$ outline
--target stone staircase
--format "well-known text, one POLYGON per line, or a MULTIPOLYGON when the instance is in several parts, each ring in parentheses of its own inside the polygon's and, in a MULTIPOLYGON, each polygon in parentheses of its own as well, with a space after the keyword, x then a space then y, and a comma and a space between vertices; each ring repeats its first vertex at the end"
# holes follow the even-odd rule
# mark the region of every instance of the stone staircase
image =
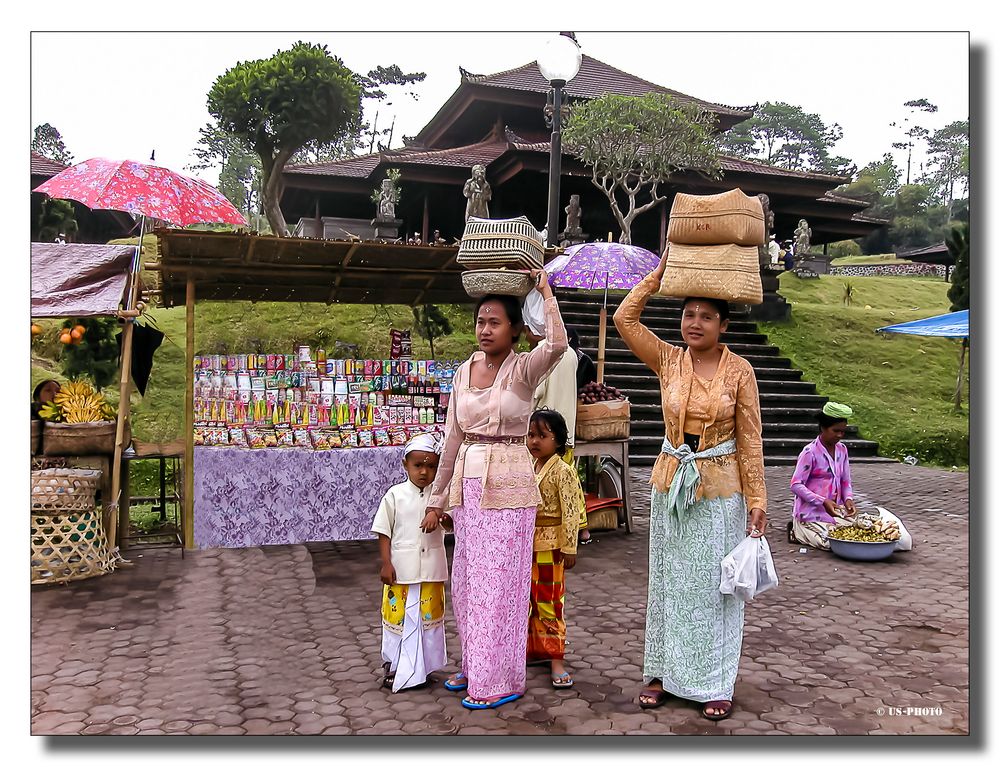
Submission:
MULTIPOLYGON (((747 320, 745 311, 733 313, 723 340, 733 352, 747 359, 755 370, 760 393, 765 461, 767 465, 794 464, 802 447, 817 436, 815 414, 829 398, 817 394, 815 385, 802 379, 802 372, 793 368, 789 359, 781 356, 779 348, 768 343, 766 335, 759 332, 755 323, 747 320)), ((631 403, 630 462, 639 465, 651 465, 659 451, 664 436, 659 386, 656 376, 629 351, 614 327, 612 316, 623 295, 609 295, 605 363, 605 381, 627 395, 631 403)), ((557 294, 564 321, 579 332, 581 349, 596 361, 601 294, 559 289, 557 294)), ((653 296, 643 314, 643 323, 665 341, 683 346, 680 330, 681 302, 653 296)), ((858 438, 857 428, 850 425, 845 443, 849 447, 852 461, 858 463, 888 461, 878 456, 878 443, 858 438)))

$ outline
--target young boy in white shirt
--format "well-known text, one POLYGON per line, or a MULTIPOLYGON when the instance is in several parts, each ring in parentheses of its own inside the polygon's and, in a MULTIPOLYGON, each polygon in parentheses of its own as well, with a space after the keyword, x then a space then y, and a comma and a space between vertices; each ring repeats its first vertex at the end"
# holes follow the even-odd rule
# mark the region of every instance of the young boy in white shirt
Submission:
POLYGON ((403 465, 409 479, 390 488, 382 499, 371 528, 378 536, 381 560, 380 576, 384 586, 381 612, 382 632, 383 686, 394 692, 426 683, 428 674, 447 665, 444 619, 444 583, 449 576, 442 529, 433 513, 427 520, 426 509, 431 485, 436 475, 440 449, 437 437, 426 434, 412 438, 404 449, 403 465))

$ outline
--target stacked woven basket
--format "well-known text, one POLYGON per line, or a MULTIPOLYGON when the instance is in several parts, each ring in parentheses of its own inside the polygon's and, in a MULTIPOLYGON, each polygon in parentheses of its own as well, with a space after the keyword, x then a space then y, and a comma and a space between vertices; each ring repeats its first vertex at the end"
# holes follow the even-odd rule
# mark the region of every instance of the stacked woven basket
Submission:
POLYGON ((463 289, 474 299, 490 294, 513 295, 523 299, 533 289, 534 282, 525 270, 539 269, 543 266, 544 246, 537 231, 525 216, 510 219, 485 219, 469 217, 460 245, 457 262, 469 271, 462 274, 463 289))
POLYGON ((114 569, 114 560, 108 549, 100 514, 96 507, 95 497, 103 473, 97 470, 56 468, 32 471, 31 514, 31 584, 63 583, 105 574, 114 569))
POLYGON ((760 199, 746 195, 738 188, 718 195, 693 195, 678 193, 673 201, 668 228, 669 254, 660 289, 660 295, 683 298, 690 296, 721 299, 741 304, 759 304, 764 302, 759 270, 758 246, 765 243, 764 215, 760 199))

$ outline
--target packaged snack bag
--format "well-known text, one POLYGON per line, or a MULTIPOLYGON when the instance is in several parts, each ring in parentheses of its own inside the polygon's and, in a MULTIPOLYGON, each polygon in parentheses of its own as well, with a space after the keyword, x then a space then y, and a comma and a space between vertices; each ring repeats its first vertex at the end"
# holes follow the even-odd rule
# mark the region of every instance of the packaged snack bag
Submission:
POLYGON ((387 428, 375 428, 373 431, 373 437, 375 446, 381 447, 390 445, 391 441, 389 436, 389 432, 387 428))
POLYGON ((408 440, 408 436, 405 428, 398 426, 393 426, 388 430, 390 439, 390 444, 394 446, 405 445, 408 440))
POLYGON ((244 430, 238 427, 228 429, 229 435, 229 443, 234 446, 244 448, 249 447, 244 430))
POLYGON ((357 431, 358 438, 360 447, 374 447, 374 437, 371 429, 365 428, 357 431))
POLYGON ((340 432, 343 448, 355 448, 359 447, 359 441, 358 432, 353 429, 345 429, 340 432))
POLYGON ((299 447, 311 447, 312 443, 308 429, 300 428, 295 428, 292 430, 293 442, 294 446, 299 447))
POLYGON ((193 434, 193 444, 196 446, 205 446, 205 434, 204 430, 200 427, 195 427, 193 434))
POLYGON ((277 447, 278 445, 277 437, 274 430, 270 428, 262 429, 262 435, 264 440, 265 446, 270 448, 277 447))
POLYGON ((250 427, 245 429, 245 433, 248 446, 253 449, 264 448, 265 444, 263 436, 258 429, 250 427))
POLYGON ((338 449, 343 447, 341 435, 339 429, 332 429, 327 432, 327 436, 331 449, 338 449))
POLYGON ((317 450, 329 450, 331 447, 326 435, 322 430, 313 430, 310 432, 313 448, 317 450))
POLYGON ((294 441, 292 431, 290 428, 282 427, 276 427, 275 432, 278 447, 294 447, 294 441))

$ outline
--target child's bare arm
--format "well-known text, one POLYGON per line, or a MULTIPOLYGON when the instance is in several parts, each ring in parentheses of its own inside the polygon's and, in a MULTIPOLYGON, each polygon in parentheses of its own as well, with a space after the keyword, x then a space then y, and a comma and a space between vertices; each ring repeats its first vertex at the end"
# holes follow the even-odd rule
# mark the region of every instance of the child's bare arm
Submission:
POLYGON ((383 534, 378 534, 381 564, 380 573, 381 582, 387 585, 393 585, 396 581, 396 574, 391 559, 391 542, 389 537, 383 534))

